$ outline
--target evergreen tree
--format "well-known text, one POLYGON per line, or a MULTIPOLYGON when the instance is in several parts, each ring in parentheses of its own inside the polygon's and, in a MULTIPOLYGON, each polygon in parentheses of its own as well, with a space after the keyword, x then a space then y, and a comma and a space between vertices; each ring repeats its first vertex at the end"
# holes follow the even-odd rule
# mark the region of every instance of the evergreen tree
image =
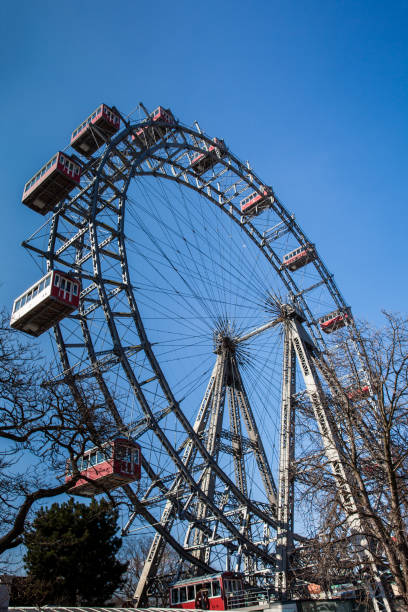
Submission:
POLYGON ((60 504, 55 503, 49 508, 41 508, 24 540, 27 551, 24 559, 30 585, 31 598, 38 599, 34 603, 45 603, 65 605, 103 605, 122 583, 122 576, 127 568, 127 564, 118 561, 115 556, 121 545, 121 538, 116 537, 118 514, 111 504, 104 500, 98 502, 93 499, 90 505, 74 502, 71 498, 68 502, 60 504))

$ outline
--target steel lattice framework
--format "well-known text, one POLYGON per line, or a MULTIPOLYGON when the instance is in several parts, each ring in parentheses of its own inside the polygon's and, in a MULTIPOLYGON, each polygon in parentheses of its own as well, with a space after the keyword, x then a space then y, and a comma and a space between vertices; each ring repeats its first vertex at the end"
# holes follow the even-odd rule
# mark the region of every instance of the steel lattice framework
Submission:
MULTIPOLYGON (((190 163, 197 154, 207 155, 214 141, 197 126, 155 122, 141 103, 137 120, 122 117, 124 128, 93 157, 80 159, 84 168, 81 185, 73 197, 60 203, 45 225, 23 244, 46 259, 47 268, 66 268, 82 280, 80 310, 54 329, 62 367, 61 374, 49 384, 67 384, 80 404, 82 382, 95 381, 100 400, 118 430, 138 440, 142 446, 144 475, 138 491, 128 484, 122 491, 131 509, 124 532, 131 532, 135 521, 152 526, 156 531, 135 596, 137 605, 142 605, 148 588, 152 587, 165 545, 169 545, 201 574, 228 567, 247 572, 247 576, 274 576, 277 592, 286 597, 289 552, 302 537, 294 532, 294 478, 291 469, 295 455, 295 396, 298 379, 308 394, 352 533, 358 537, 364 530, 337 444, 336 424, 331 421, 322 387, 335 392, 338 381, 329 362, 333 343, 323 337, 317 318, 333 310, 346 311, 347 305, 319 255, 300 273, 281 266, 283 253, 311 242, 271 189, 261 214, 242 216, 239 202, 252 191, 264 195, 264 184, 248 164, 243 163, 227 149, 204 172, 196 173, 190 163), (268 432, 262 415, 273 407, 280 420, 280 460, 273 460, 273 445, 264 443, 268 432), (272 474, 279 467, 278 486, 272 474), (274 360, 275 375, 268 371, 274 360)), ((373 599, 376 610, 390 610, 372 558, 367 558, 374 570, 373 599)), ((368 377, 357 331, 351 319, 347 329, 351 348, 362 363, 362 376, 368 377)))

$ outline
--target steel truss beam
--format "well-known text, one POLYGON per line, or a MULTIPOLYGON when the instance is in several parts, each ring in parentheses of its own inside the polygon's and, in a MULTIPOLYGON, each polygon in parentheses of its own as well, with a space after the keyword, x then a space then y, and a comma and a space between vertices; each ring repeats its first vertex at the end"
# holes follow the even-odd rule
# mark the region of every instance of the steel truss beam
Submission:
MULTIPOLYGON (((206 439, 206 450, 216 463, 218 460, 219 448, 217 443, 219 439, 222 428, 224 408, 224 403, 228 369, 228 357, 224 352, 217 357, 214 376, 214 384, 211 395, 212 400, 210 410, 208 410, 209 415, 206 439)), ((199 480, 203 491, 210 499, 214 499, 216 475, 211 464, 203 470, 199 480)), ((198 552, 192 553, 202 560, 205 558, 205 549, 202 548, 204 543, 205 535, 201 529, 195 529, 193 540, 198 552)), ((197 510, 197 518, 199 521, 206 518, 209 509, 205 503, 199 502, 197 510)), ((210 403, 206 405, 209 407, 210 403)))

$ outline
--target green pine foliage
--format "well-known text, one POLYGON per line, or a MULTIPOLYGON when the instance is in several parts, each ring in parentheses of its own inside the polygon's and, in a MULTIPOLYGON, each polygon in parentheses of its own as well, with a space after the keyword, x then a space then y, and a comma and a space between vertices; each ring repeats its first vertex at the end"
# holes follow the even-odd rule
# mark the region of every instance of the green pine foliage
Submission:
POLYGON ((74 502, 71 498, 68 502, 60 504, 56 503, 49 508, 40 509, 29 531, 25 534, 24 541, 27 551, 24 558, 29 584, 27 605, 31 604, 90 605, 103 605, 123 583, 122 577, 127 568, 127 564, 117 561, 116 555, 121 545, 121 538, 116 536, 118 528, 118 512, 105 500, 100 501, 92 500, 90 505, 74 502))

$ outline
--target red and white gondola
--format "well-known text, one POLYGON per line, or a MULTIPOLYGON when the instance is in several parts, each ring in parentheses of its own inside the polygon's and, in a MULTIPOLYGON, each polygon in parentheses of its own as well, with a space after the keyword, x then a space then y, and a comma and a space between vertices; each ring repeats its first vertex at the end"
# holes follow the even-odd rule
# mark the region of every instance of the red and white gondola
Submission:
POLYGON ((271 202, 274 198, 273 192, 271 187, 261 185, 259 188, 260 192, 256 191, 253 192, 241 200, 240 205, 241 213, 245 215, 254 215, 258 214, 270 206, 271 202))
POLYGON ((284 255, 282 262, 282 268, 287 268, 291 271, 295 271, 316 259, 316 253, 313 244, 307 244, 301 246, 290 252, 284 255))
POLYGON ((210 145, 207 151, 205 152, 196 153, 191 160, 190 166, 194 173, 200 176, 216 165, 220 158, 225 157, 226 151, 224 140, 216 138, 212 138, 214 144, 210 145))
MULTIPOLYGON (((88 497, 114 489, 125 484, 140 480, 141 474, 141 446, 128 438, 116 438, 105 443, 98 447, 93 448, 87 451, 77 459, 77 465, 81 476, 68 491, 72 494, 88 497)), ((71 463, 68 459, 66 469, 65 482, 69 483, 74 477, 71 463)))
POLYGON ((138 143, 142 148, 151 146, 167 135, 172 127, 175 123, 174 117, 170 109, 166 109, 160 106, 159 105, 150 115, 150 120, 161 125, 155 125, 139 127, 136 132, 132 136, 132 141, 138 143))
POLYGON ((114 110, 105 104, 101 104, 92 114, 73 131, 70 143, 71 147, 84 156, 89 156, 99 149, 106 141, 109 138, 119 130, 120 126, 120 117, 114 110))
POLYGON ((78 308, 81 288, 80 281, 74 278, 67 273, 58 270, 54 270, 49 272, 14 301, 10 323, 11 327, 36 337, 49 329, 78 308))
POLYGON ((368 458, 364 458, 360 460, 361 471, 366 478, 374 480, 375 479, 380 479, 385 477, 385 473, 384 466, 379 462, 374 461, 368 458))
POLYGON ((319 318, 319 325, 323 332, 327 333, 331 333, 347 325, 351 320, 351 313, 349 308, 342 310, 336 310, 331 312, 324 316, 319 318))
POLYGON ((346 393, 349 400, 352 401, 357 401, 361 400, 370 396, 370 389, 368 385, 364 385, 360 387, 351 386, 346 389, 346 393))
POLYGON ((55 156, 37 172, 25 185, 22 199, 22 203, 40 214, 44 215, 54 208, 56 204, 68 195, 74 187, 79 186, 81 177, 81 167, 78 163, 65 153, 59 152, 55 156))

